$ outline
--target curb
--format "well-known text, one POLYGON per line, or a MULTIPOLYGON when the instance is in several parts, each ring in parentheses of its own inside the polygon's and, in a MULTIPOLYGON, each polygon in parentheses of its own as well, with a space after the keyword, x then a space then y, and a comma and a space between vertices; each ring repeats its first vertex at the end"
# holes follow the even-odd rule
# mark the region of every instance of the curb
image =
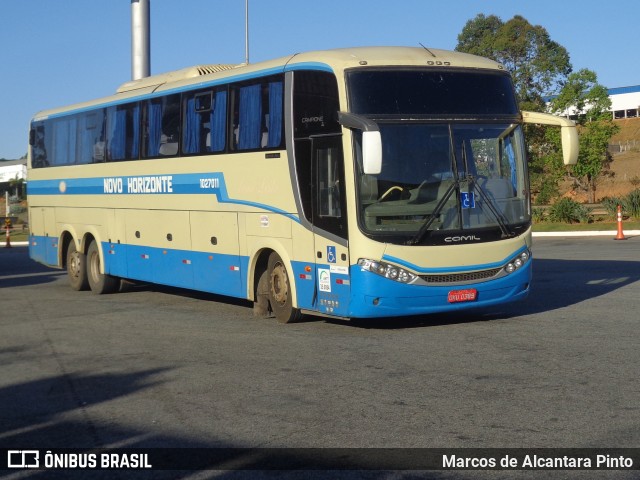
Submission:
MULTIPOLYGON (((569 231, 567 232, 532 232, 532 237, 569 237, 592 236, 608 236, 615 237, 617 233, 616 231, 569 231)), ((640 230, 632 230, 624 232, 625 236, 640 236, 640 230)))
MULTIPOLYGON (((11 245, 11 247, 16 246, 28 246, 30 242, 26 241, 14 242, 12 240, 11 245)), ((7 248, 5 247, 6 243, 5 242, 1 242, 0 245, 1 248, 7 248)))

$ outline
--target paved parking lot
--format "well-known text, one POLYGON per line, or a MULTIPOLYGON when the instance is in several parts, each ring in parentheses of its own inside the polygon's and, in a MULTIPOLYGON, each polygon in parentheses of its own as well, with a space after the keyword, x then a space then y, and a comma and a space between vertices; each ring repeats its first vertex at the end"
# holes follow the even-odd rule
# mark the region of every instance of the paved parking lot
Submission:
MULTIPOLYGON (((389 320, 345 322, 314 318, 291 326, 253 317, 249 303, 193 292, 140 285, 125 293, 101 296, 69 289, 63 272, 42 267, 28 260, 26 247, 0 250, 0 448, 239 447, 420 447, 428 448, 501 447, 640 447, 640 351, 638 347, 640 282, 640 236, 619 243, 607 238, 536 238, 534 246, 534 285, 529 300, 494 311, 389 320)), ((438 478, 475 478, 450 474, 438 478)))

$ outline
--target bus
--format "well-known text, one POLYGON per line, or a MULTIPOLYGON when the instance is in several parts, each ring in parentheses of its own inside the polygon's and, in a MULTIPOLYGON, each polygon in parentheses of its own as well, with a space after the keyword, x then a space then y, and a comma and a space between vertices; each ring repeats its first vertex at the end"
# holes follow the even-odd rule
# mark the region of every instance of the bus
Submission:
POLYGON ((510 74, 498 63, 481 57, 435 49, 402 47, 363 47, 296 54, 282 59, 247 65, 204 65, 127 82, 112 96, 38 113, 30 122, 28 167, 29 249, 32 260, 66 270, 71 288, 101 294, 118 291, 123 280, 155 283, 246 299, 254 303, 254 312, 288 323, 306 314, 344 318, 396 317, 475 308, 490 308, 527 297, 532 275, 531 207, 523 124, 531 123, 559 126, 565 164, 576 163, 578 142, 574 122, 547 114, 519 111, 510 74))

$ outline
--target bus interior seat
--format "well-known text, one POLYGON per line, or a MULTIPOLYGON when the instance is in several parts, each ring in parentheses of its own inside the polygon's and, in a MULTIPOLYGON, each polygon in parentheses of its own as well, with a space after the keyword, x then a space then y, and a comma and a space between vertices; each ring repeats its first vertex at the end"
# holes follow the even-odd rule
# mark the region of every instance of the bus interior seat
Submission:
POLYGON ((178 143, 176 142, 167 142, 169 143, 164 143, 160 145, 159 151, 159 155, 164 156, 173 156, 177 154, 178 152, 178 143))

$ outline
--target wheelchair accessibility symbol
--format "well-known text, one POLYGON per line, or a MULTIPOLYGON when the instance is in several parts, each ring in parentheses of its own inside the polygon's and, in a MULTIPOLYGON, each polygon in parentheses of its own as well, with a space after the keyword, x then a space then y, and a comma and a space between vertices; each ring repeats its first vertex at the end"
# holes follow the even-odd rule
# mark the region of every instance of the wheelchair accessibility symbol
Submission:
POLYGON ((474 192, 460 192, 461 198, 461 204, 463 209, 471 209, 475 208, 475 197, 474 192))
POLYGON ((334 246, 327 246, 327 259, 328 263, 336 263, 336 247, 334 246))

